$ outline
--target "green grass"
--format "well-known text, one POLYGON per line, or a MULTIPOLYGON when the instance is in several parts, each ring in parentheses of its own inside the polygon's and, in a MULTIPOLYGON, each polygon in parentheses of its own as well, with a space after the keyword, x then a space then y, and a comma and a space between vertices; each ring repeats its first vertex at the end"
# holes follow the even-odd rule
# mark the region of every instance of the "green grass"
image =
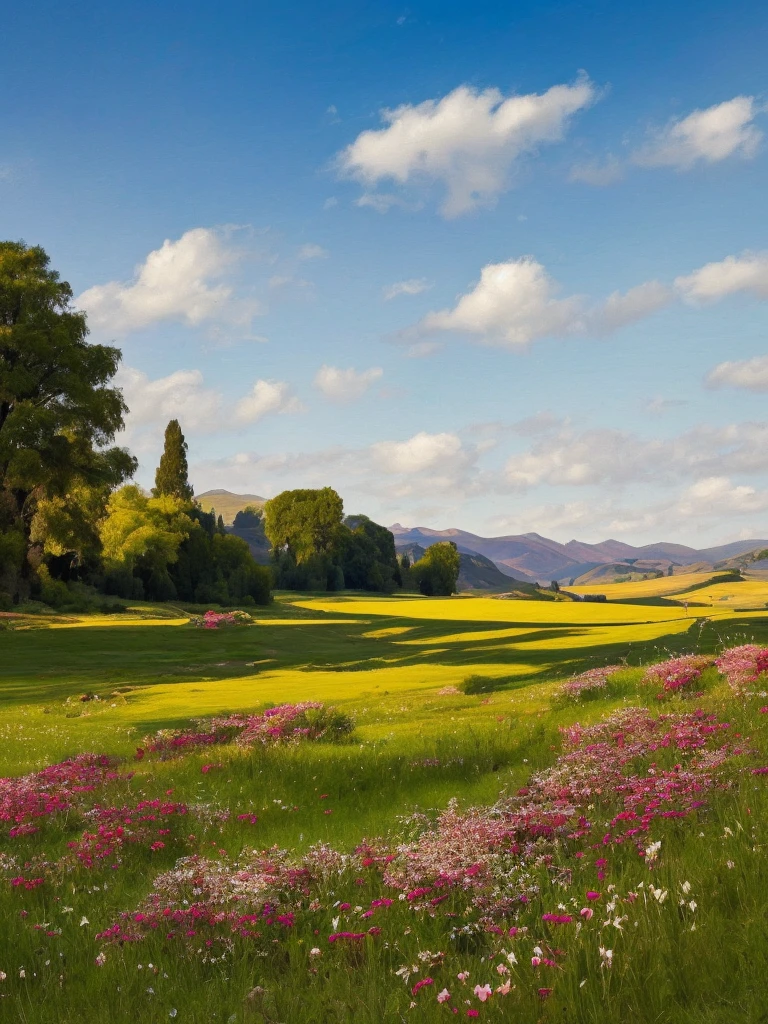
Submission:
MULTIPOLYGON (((117 872, 104 865, 69 872, 33 892, 10 886, 6 870, 0 881, 0 1019, 39 1024, 91 1021, 298 1024, 328 1021, 436 1020, 453 1015, 428 992, 411 1011, 409 990, 394 972, 426 950, 443 952, 446 964, 432 972, 458 990, 456 969, 470 969, 472 984, 501 979, 488 973, 494 936, 449 940, 446 922, 396 904, 388 918, 386 940, 349 948, 327 946, 334 901, 365 902, 382 893, 368 877, 359 888, 351 876, 326 895, 319 937, 304 923, 255 955, 237 944, 225 958, 192 951, 186 956, 159 939, 107 949, 107 964, 97 968, 95 934, 142 901, 157 874, 191 851, 237 858, 252 847, 302 851, 321 841, 348 853, 363 838, 381 836, 394 843, 457 798, 461 806, 488 805, 525 784, 531 772, 551 764, 559 750, 559 725, 594 722, 620 705, 654 702, 635 667, 680 652, 712 651, 753 638, 768 645, 768 615, 727 610, 632 606, 456 599, 294 599, 284 594, 247 629, 197 631, 167 609, 140 608, 126 616, 29 617, 0 632, 0 773, 16 776, 83 751, 107 752, 129 760, 150 731, 186 725, 195 717, 300 700, 322 700, 352 714, 357 727, 350 741, 242 751, 230 745, 168 761, 129 761, 136 774, 110 794, 115 803, 163 797, 202 807, 178 835, 159 851, 130 848, 117 872), (583 669, 623 661, 629 666, 604 696, 575 707, 555 700, 558 681, 583 669), (472 675, 492 681, 487 693, 450 693, 472 675), (307 948, 324 947, 316 966, 307 958, 307 948), (240 811, 258 814, 256 825, 236 820, 240 811), (225 807, 234 813, 225 822, 212 812, 225 807), (84 692, 101 698, 81 703, 84 692)), ((633 924, 613 936, 617 964, 607 973, 586 937, 571 940, 551 999, 541 1003, 523 978, 507 1004, 495 997, 482 1007, 483 1018, 582 1024, 618 1021, 721 1024, 767 1020, 768 1002, 760 978, 767 965, 766 782, 747 775, 702 813, 697 829, 669 823, 655 884, 672 890, 689 880, 700 906, 695 927, 674 906, 637 908, 633 924)), ((75 816, 27 837, 0 838, 0 856, 15 856, 21 874, 61 857, 84 826, 75 816)), ((726 712, 754 747, 768 751, 765 722, 753 706, 735 705, 714 675, 706 679, 703 703, 726 712)), ((622 893, 645 878, 635 856, 618 852, 609 881, 622 893)), ((580 890, 595 882, 585 874, 580 890)))

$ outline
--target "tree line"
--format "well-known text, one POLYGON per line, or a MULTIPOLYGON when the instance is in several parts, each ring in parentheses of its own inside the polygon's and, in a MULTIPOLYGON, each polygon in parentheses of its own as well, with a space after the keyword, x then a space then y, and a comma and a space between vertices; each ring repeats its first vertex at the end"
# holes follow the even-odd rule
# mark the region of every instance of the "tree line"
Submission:
POLYGON ((139 464, 127 449, 114 443, 128 409, 114 379, 122 355, 116 347, 90 343, 85 314, 72 308, 72 289, 51 267, 45 250, 18 242, 0 242, 0 609, 34 598, 58 608, 92 606, 95 597, 244 605, 269 602, 271 588, 330 591, 348 588, 387 593, 404 588, 445 595, 455 591, 459 558, 454 544, 436 544, 414 565, 397 557, 392 533, 363 515, 344 516, 342 498, 331 488, 286 491, 267 502, 263 510, 248 509, 238 514, 240 526, 262 531, 271 546, 271 566, 256 563, 246 540, 227 532, 221 518, 200 508, 188 477, 187 444, 177 419, 169 422, 151 494, 130 482, 139 464))

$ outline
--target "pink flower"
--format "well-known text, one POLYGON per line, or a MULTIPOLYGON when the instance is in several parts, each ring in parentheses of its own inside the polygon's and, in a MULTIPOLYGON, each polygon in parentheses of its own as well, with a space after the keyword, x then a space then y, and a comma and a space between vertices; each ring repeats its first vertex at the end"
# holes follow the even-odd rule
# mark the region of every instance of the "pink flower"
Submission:
POLYGON ((482 986, 476 985, 474 989, 474 995, 482 1002, 484 1002, 493 995, 491 986, 487 984, 482 986))
POLYGON ((592 908, 585 908, 580 909, 580 916, 586 920, 590 920, 593 916, 594 912, 592 908))
POLYGON ((466 1016, 475 1018, 479 1016, 479 1011, 475 1009, 471 1008, 466 1011, 466 1016))
POLYGON ((586 898, 591 901, 595 901, 601 899, 601 894, 597 892, 593 891, 588 891, 586 894, 586 898))
POLYGON ((468 971, 466 972, 459 972, 457 976, 458 980, 460 980, 463 984, 469 976, 469 972, 468 971))
POLYGON ((531 965, 534 967, 538 967, 541 963, 542 962, 541 957, 537 956, 533 956, 531 959, 531 965))
POLYGON ((430 976, 417 982, 412 988, 412 994, 416 995, 422 988, 433 985, 433 980, 430 976))
POLYGON ((447 1001, 451 998, 450 993, 446 987, 442 991, 437 994, 437 999, 438 1003, 443 1003, 447 1001))

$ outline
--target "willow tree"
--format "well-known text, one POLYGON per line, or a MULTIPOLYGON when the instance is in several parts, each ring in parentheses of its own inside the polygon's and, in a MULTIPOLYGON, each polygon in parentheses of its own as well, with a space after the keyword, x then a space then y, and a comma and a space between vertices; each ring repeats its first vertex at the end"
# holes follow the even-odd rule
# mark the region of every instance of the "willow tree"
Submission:
POLYGON ((115 347, 87 343, 86 315, 72 307, 72 289, 51 267, 44 249, 6 240, 0 243, 0 588, 17 598, 26 595, 43 547, 39 537, 32 538, 32 524, 39 504, 45 499, 62 498, 75 487, 113 487, 134 473, 137 463, 125 449, 111 445, 127 411, 120 389, 111 385, 122 355, 115 347))

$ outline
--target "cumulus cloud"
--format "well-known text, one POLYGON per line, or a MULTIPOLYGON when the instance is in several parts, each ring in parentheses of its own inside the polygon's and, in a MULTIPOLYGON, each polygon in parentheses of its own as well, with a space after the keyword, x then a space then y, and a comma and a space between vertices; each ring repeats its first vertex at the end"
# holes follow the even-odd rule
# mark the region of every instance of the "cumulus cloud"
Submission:
POLYGON ((221 422, 221 395, 218 391, 205 387, 203 375, 200 370, 178 370, 167 376, 152 380, 143 372, 130 366, 122 366, 115 377, 116 383, 120 388, 130 411, 126 419, 126 426, 130 430, 151 425, 166 424, 169 419, 178 418, 184 429, 203 430, 215 429, 221 422))
POLYGON ((255 382, 249 394, 244 397, 236 403, 234 411, 235 419, 239 424, 245 425, 257 422, 269 414, 287 414, 301 412, 304 408, 299 400, 292 394, 290 386, 286 382, 260 379, 255 382))
MULTIPOLYGON (((585 76, 572 85, 557 85, 543 93, 506 97, 495 87, 480 91, 463 85, 438 100, 428 100, 417 105, 405 104, 381 114, 385 127, 361 133, 338 157, 339 168, 371 189, 385 179, 402 185, 416 179, 441 182, 447 191, 441 212, 450 218, 491 203, 509 187, 510 171, 521 156, 535 152, 541 144, 560 141, 572 116, 595 101, 595 89, 585 76)), ((394 197, 369 193, 383 200, 394 197)))
POLYGON ((414 296, 421 293, 428 289, 429 285, 425 279, 419 279, 413 278, 394 283, 383 290, 384 299, 388 301, 402 295, 414 296))
POLYGON ((752 253, 747 252, 739 256, 730 255, 721 261, 707 264, 689 275, 678 277, 675 281, 675 286, 686 301, 693 303, 704 303, 716 301, 740 292, 747 292, 760 299, 768 299, 768 252, 752 253))
POLYGON ((319 390, 328 398, 333 401, 342 403, 352 401, 359 398, 367 391, 371 384, 382 377, 384 371, 379 367, 373 367, 364 371, 358 371, 353 368, 344 369, 323 365, 315 376, 313 384, 319 390))
POLYGON ((729 387, 744 389, 760 393, 768 393, 768 356, 758 356, 747 360, 724 362, 713 368, 706 378, 707 385, 712 388, 729 387))
POLYGON ((483 343, 516 349, 544 337, 607 333, 646 316, 668 304, 673 296, 669 289, 655 281, 644 283, 623 294, 616 292, 602 303, 589 307, 583 296, 558 297, 559 287, 543 266, 531 256, 485 266, 475 287, 460 298, 455 308, 429 313, 418 326, 422 332, 449 331, 477 335, 483 343))
POLYGON ((629 432, 612 429, 596 429, 579 432, 567 428, 542 438, 527 451, 513 456, 506 462, 503 479, 511 489, 522 491, 544 484, 552 486, 622 486, 643 482, 660 485, 673 484, 681 479, 700 479, 734 473, 750 474, 768 469, 768 422, 745 422, 719 427, 700 425, 675 437, 665 438, 646 438, 629 432))
POLYGON ((455 465, 457 459, 462 458, 462 443, 457 435, 449 433, 430 434, 422 431, 405 441, 400 442, 390 441, 380 442, 372 446, 371 451, 378 467, 385 472, 394 473, 415 474, 455 465))
POLYGON ((226 229, 194 228, 174 241, 166 239, 160 248, 151 252, 137 268, 131 281, 113 281, 87 289, 76 300, 79 307, 87 312, 90 327, 96 331, 123 335, 160 322, 174 321, 195 328, 205 325, 225 325, 246 331, 254 315, 261 311, 257 300, 238 298, 230 277, 245 252, 232 244, 232 232, 226 229))
POLYGON ((756 155, 763 133, 752 123, 759 110, 753 96, 738 96, 728 101, 703 109, 698 109, 682 119, 674 120, 653 135, 646 145, 634 153, 632 158, 635 163, 649 167, 669 166, 681 170, 688 170, 698 162, 715 163, 732 156, 748 159, 756 155))

